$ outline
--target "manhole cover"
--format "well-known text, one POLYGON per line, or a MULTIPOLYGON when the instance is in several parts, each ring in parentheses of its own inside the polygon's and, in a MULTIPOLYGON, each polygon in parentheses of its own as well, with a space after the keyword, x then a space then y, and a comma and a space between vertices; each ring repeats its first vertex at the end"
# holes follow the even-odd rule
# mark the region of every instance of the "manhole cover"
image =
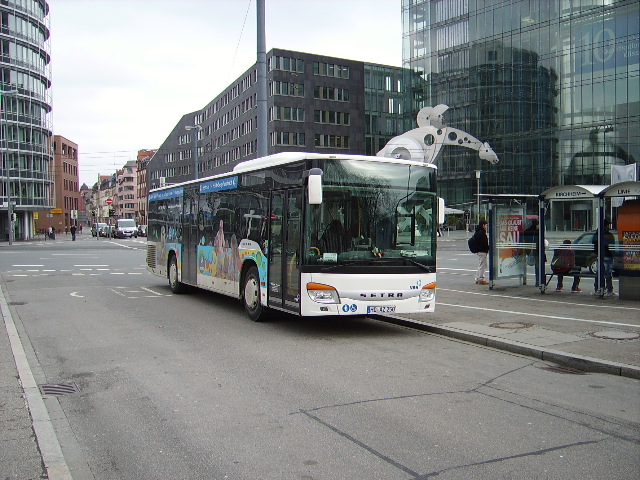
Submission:
POLYGON ((80 391, 75 383, 62 383, 60 384, 43 384, 39 385, 39 389, 43 395, 56 395, 58 396, 76 393, 80 391))
POLYGON ((499 322, 488 325, 491 327, 506 329, 519 329, 530 328, 534 325, 530 323, 516 322, 499 322))
POLYGON ((607 331, 602 331, 590 333, 592 337, 607 339, 618 340, 631 340, 640 339, 640 334, 636 333, 616 330, 609 330, 607 331))

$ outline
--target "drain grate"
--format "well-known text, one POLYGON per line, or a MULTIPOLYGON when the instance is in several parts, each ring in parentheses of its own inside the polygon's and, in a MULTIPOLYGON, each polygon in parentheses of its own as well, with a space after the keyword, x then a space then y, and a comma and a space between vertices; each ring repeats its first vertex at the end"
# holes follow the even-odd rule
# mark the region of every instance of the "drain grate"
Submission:
POLYGON ((523 329, 530 328, 535 325, 531 323, 517 322, 496 322, 498 323, 493 323, 488 326, 495 328, 510 329, 523 329))
POLYGON ((545 367, 541 367, 542 370, 545 370, 550 372, 564 374, 585 375, 588 373, 581 370, 580 370, 568 367, 556 366, 549 366, 545 367))
POLYGON ((9 305, 15 306, 26 305, 27 303, 28 302, 20 301, 13 301, 9 302, 9 305))
POLYGON ((39 387, 40 390, 43 395, 54 395, 58 396, 71 394, 78 393, 79 389, 75 383, 62 383, 60 384, 40 384, 39 387))

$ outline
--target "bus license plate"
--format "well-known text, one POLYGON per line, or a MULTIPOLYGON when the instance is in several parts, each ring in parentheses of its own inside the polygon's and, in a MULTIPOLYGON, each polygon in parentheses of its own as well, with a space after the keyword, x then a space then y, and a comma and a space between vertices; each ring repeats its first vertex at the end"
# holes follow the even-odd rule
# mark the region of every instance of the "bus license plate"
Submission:
POLYGON ((367 309, 367 313, 391 313, 395 312, 395 306, 368 306, 367 309))

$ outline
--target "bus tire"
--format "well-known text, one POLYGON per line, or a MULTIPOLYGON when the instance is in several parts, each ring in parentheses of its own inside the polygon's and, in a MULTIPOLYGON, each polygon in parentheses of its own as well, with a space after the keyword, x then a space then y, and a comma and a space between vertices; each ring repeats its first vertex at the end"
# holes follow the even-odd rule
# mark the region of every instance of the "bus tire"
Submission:
POLYGON ((168 278, 169 284, 171 291, 175 294, 179 294, 184 293, 186 289, 183 283, 179 282, 178 277, 178 272, 177 259, 175 254, 172 254, 169 261, 168 274, 168 278))
POLYGON ((249 268, 244 276, 242 297, 245 310, 250 319, 257 322, 265 319, 266 315, 265 307, 261 304, 260 295, 260 282, 259 273, 257 267, 253 266, 249 268))

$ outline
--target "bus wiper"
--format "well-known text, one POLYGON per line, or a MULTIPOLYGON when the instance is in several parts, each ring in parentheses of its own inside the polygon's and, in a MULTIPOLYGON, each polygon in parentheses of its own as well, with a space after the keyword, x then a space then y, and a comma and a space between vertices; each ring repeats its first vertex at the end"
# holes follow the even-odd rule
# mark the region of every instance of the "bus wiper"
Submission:
POLYGON ((433 273, 434 271, 433 267, 422 264, 414 260, 410 259, 406 257, 402 257, 402 259, 406 262, 408 262, 421 268, 429 273, 433 273))
POLYGON ((328 271, 338 269, 336 268, 351 266, 362 262, 355 261, 351 261, 353 262, 344 263, 328 266, 321 268, 321 271, 328 271))

